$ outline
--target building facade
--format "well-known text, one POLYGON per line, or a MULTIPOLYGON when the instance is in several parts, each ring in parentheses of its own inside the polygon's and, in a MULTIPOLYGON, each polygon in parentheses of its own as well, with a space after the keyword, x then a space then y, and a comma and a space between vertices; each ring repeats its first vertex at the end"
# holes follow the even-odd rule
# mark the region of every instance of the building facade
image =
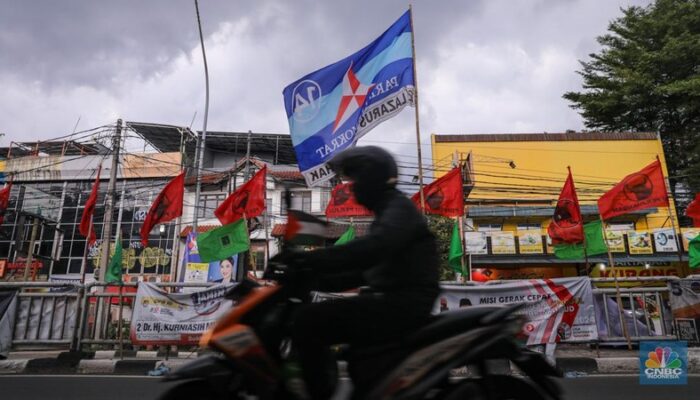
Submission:
MULTIPOLYGON (((659 158, 667 177, 665 158, 659 137, 653 133, 569 133, 547 134, 432 135, 432 152, 436 178, 461 161, 465 167, 465 241, 474 275, 478 280, 537 278, 586 275, 595 276, 610 276, 607 255, 600 255, 576 262, 557 259, 548 240, 547 231, 559 194, 567 176, 567 167, 571 168, 585 222, 599 219, 597 199, 627 175, 637 171, 659 158)), ((618 274, 625 276, 682 275, 689 273, 682 243, 698 233, 692 229, 678 227, 674 201, 670 198, 671 206, 641 210, 606 221, 606 231, 618 274)))

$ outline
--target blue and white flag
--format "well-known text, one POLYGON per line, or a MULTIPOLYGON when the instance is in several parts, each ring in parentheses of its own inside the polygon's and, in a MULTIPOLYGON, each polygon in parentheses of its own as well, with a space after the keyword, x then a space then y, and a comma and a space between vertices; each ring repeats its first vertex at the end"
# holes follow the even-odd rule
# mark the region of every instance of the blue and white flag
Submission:
POLYGON ((380 123, 396 115, 407 105, 414 106, 414 89, 413 58, 410 16, 408 11, 387 30, 368 46, 344 59, 307 75, 287 86, 283 92, 291 135, 299 166, 309 186, 314 186, 331 178, 335 174, 324 164, 337 153, 355 145, 358 139, 380 123))

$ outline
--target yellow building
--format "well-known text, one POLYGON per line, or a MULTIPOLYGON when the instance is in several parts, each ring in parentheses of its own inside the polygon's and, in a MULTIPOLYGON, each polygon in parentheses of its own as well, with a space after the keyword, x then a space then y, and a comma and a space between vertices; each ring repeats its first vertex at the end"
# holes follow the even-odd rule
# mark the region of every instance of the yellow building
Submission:
MULTIPOLYGON (((546 230, 567 174, 567 167, 571 168, 585 222, 598 219, 597 199, 627 175, 641 169, 659 157, 667 177, 666 164, 661 142, 656 133, 570 133, 516 134, 431 135, 435 179, 447 172, 457 161, 466 164, 466 201, 465 236, 471 264, 481 279, 548 277, 585 275, 608 276, 607 254, 575 262, 556 259, 548 243, 546 230)), ((625 276, 684 275, 688 269, 679 262, 682 252, 678 251, 673 226, 677 221, 672 199, 670 208, 652 208, 617 217, 607 222, 608 239, 619 273, 625 276)), ((686 236, 696 234, 690 229, 686 236)))

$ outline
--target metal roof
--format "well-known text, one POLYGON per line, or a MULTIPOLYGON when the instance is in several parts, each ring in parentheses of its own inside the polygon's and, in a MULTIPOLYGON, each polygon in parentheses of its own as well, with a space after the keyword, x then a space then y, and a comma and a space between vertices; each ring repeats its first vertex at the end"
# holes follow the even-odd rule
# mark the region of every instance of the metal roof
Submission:
MULTIPOLYGON (((189 159, 194 159, 196 147, 196 138, 201 132, 195 133, 188 128, 170 125, 134 122, 127 122, 127 126, 144 138, 148 143, 161 152, 179 152, 181 133, 187 134, 186 153, 189 159)), ((293 164, 297 163, 290 135, 286 134, 258 133, 250 133, 251 151, 251 156, 256 156, 267 159, 276 164, 293 164)), ((235 132, 207 131, 206 147, 208 151, 245 155, 247 148, 249 132, 235 132)))
POLYGON ((1 155, 10 158, 24 157, 24 156, 44 154, 73 156, 74 155, 101 155, 109 153, 110 149, 102 144, 95 142, 79 142, 70 140, 64 141, 12 142, 11 147, 0 148, 1 155))
POLYGON ((564 133, 521 133, 517 134, 509 133, 477 134, 433 134, 436 143, 467 142, 515 142, 538 141, 608 141, 631 140, 657 140, 657 134, 652 132, 568 132, 564 133))

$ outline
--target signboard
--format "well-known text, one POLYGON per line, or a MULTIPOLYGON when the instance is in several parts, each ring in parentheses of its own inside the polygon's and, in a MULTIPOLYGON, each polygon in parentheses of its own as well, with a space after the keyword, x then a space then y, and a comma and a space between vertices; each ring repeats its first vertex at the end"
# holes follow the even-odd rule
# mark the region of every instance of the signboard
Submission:
POLYGON ((681 228, 682 235, 683 247, 685 251, 688 251, 689 247, 689 242, 693 239, 699 234, 700 234, 700 228, 681 228))
POLYGON ((624 232, 620 231, 616 231, 606 230, 606 235, 607 243, 609 250, 613 253, 624 253, 626 252, 624 240, 624 232))
POLYGON ((576 276, 576 271, 574 267, 566 266, 555 265, 551 266, 542 266, 511 268, 497 268, 493 267, 481 268, 472 268, 472 280, 478 282, 482 282, 498 280, 533 279, 547 279, 564 277, 569 276, 576 276))
POLYGON ((516 254, 514 232, 490 232, 491 240, 492 254, 516 254))
POLYGON ((543 249, 542 236, 540 231, 530 230, 532 231, 519 231, 518 234, 519 250, 520 254, 543 254, 543 249))
MULTIPOLYGON (((616 262, 614 276, 612 270, 608 265, 603 271, 598 267, 593 268, 590 275, 593 278, 603 277, 604 278, 611 278, 615 276, 628 278, 641 277, 651 277, 658 276, 662 277, 671 276, 679 276, 682 269, 676 264, 668 263, 650 262, 648 267, 642 264, 630 265, 622 265, 632 263, 620 263, 616 262)), ((644 283, 636 282, 619 282, 620 287, 635 286, 657 286, 662 283, 657 282, 648 282, 644 283)), ((614 282, 600 282, 596 283, 596 287, 614 287, 614 282)))
POLYGON ((529 304, 522 312, 529 318, 523 329, 523 334, 527 336, 527 345, 561 342, 586 342, 598 339, 591 284, 587 277, 576 277, 536 280, 521 280, 499 284, 471 286, 445 286, 436 305, 436 312, 442 301, 447 310, 466 306, 523 303, 529 304))
POLYGON ((218 285, 191 293, 167 293, 151 283, 141 283, 138 288, 131 321, 130 332, 132 343, 143 345, 197 345, 201 335, 232 307, 232 301, 224 299, 224 295, 233 285, 225 284, 218 285))
POLYGON ((660 229, 655 229, 653 232, 655 252, 678 252, 677 238, 676 234, 672 228, 662 228, 660 229))
POLYGON ((644 231, 628 231, 627 234, 629 250, 630 254, 638 255, 641 254, 653 254, 653 249, 651 243, 651 238, 648 232, 644 231))
POLYGON ((466 253, 474 255, 477 254, 488 254, 487 243, 487 236, 485 232, 465 232, 466 253))

